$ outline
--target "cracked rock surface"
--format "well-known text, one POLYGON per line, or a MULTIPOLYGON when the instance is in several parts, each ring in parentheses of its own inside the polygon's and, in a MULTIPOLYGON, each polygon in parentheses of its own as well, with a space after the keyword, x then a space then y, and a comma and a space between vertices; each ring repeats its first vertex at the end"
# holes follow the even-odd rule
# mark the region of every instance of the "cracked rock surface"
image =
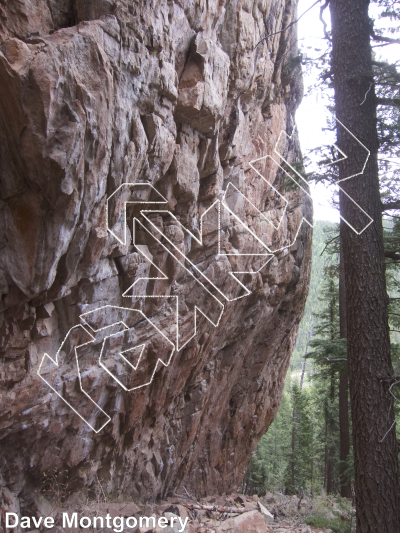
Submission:
POLYGON ((0 487, 0 505, 8 509, 35 509, 35 492, 45 471, 68 469, 79 487, 91 487, 99 477, 108 493, 128 494, 136 501, 153 501, 173 495, 182 485, 199 497, 236 490, 251 459, 251 453, 275 416, 307 292, 311 255, 311 228, 303 220, 312 216, 311 200, 301 188, 287 188, 287 177, 274 150, 280 138, 280 153, 289 163, 300 161, 299 144, 293 132, 295 110, 303 94, 293 27, 258 43, 267 35, 285 29, 297 13, 293 0, 60 0, 0 2, 0 487), (265 247, 275 253, 266 263, 265 247))

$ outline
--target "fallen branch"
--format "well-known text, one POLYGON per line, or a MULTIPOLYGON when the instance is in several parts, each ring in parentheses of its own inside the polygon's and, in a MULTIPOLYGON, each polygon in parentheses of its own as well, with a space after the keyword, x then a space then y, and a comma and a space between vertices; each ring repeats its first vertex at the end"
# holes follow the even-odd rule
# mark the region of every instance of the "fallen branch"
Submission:
POLYGON ((235 514, 242 514, 256 509, 243 508, 227 507, 212 505, 190 504, 183 503, 182 505, 191 510, 204 510, 206 511, 217 512, 235 514))
POLYGON ((192 495, 188 492, 186 488, 183 485, 183 488, 188 498, 195 502, 197 504, 198 504, 198 500, 192 495))
POLYGON ((287 524, 283 524, 282 526, 282 524, 272 525, 268 524, 268 528, 287 528, 288 526, 287 524))
POLYGON ((270 519, 274 520, 274 517, 272 513, 259 501, 258 500, 258 505, 260 512, 270 519))

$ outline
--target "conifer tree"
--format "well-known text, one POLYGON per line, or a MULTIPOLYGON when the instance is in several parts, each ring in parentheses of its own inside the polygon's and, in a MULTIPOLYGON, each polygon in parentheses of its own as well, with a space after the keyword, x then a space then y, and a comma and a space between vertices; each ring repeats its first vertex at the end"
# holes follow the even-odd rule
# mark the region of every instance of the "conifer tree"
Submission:
POLYGON ((336 117, 346 128, 337 128, 338 147, 350 156, 339 163, 339 174, 344 192, 340 194, 340 215, 360 232, 365 224, 365 217, 355 205, 355 201, 374 221, 358 235, 346 225, 342 226, 343 256, 346 288, 347 345, 355 466, 355 485, 357 512, 357 531, 364 533, 383 531, 398 533, 400 506, 398 483, 397 445, 394 432, 387 433, 387 426, 394 423, 393 399, 389 387, 393 379, 393 371, 390 358, 390 343, 388 322, 381 206, 377 158, 379 143, 376 121, 376 96, 373 77, 370 39, 373 32, 368 14, 369 0, 330 0, 332 26, 332 66, 336 117), (365 147, 369 150, 370 156, 361 175, 365 154, 365 147))

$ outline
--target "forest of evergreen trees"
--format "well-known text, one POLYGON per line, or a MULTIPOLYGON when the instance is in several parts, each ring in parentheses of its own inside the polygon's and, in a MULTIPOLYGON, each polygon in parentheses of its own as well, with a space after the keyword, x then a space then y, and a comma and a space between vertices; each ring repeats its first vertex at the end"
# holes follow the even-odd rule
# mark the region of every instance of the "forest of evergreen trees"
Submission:
MULTIPOLYGON (((323 493, 340 494, 340 476, 344 477, 353 491, 354 477, 353 452, 352 447, 346 461, 340 461, 339 401, 339 371, 346 364, 346 339, 340 339, 339 308, 339 226, 330 222, 317 221, 314 226, 311 280, 303 319, 300 324, 297 341, 291 359, 280 408, 274 421, 259 443, 243 483, 243 489, 246 493, 263 495, 268 491, 276 491, 288 494, 299 494, 314 495, 323 493)), ((400 313, 398 301, 400 294, 400 273, 398 264, 388 260, 387 265, 387 282, 390 301, 391 350, 393 367, 396 375, 400 374, 400 313)), ((400 240, 400 222, 387 218, 384 225, 384 237, 388 248, 400 240)), ((396 403, 396 411, 400 417, 400 404, 396 403)), ((350 411, 349 400, 346 407, 350 411)))
POLYGON ((313 153, 319 158, 319 170, 307 173, 307 164, 301 173, 311 181, 338 186, 335 201, 340 214, 340 225, 316 223, 313 240, 313 265, 310 292, 279 411, 267 434, 261 439, 243 483, 243 491, 262 493, 270 489, 299 494, 325 492, 352 498, 356 506, 356 533, 400 533, 399 440, 396 434, 396 422, 399 415, 399 365, 400 299, 399 283, 400 245, 400 83, 399 60, 388 62, 378 53, 384 48, 400 45, 400 8, 397 0, 329 0, 312 4, 308 9, 318 9, 325 36, 325 50, 319 48, 317 56, 309 57, 303 49, 298 59, 310 68, 319 70, 315 89, 330 95, 329 107, 334 117, 329 126, 336 136, 336 144, 318 147, 313 153), (330 25, 326 22, 329 9, 330 25))

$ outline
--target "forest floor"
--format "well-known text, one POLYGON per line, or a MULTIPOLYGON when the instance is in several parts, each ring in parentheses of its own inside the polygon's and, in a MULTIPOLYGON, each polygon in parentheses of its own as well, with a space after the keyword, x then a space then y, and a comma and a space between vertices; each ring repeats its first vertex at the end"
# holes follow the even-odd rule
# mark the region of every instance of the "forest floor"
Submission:
POLYGON ((260 499, 260 503, 264 505, 274 516, 274 521, 265 519, 268 533, 301 533, 305 532, 310 533, 350 533, 355 530, 355 510, 352 506, 351 500, 329 496, 319 496, 302 498, 298 496, 288 496, 278 493, 273 494, 269 493, 265 497, 260 499))
MULTIPOLYGON (((198 507, 212 508, 216 510, 190 510, 195 519, 191 522, 193 526, 199 524, 200 527, 192 529, 197 533, 241 533, 246 531, 252 533, 350 533, 355 530, 355 512, 350 500, 340 498, 321 496, 306 498, 295 496, 287 496, 280 493, 267 493, 266 497, 251 496, 245 496, 241 494, 231 495, 226 497, 206 498, 198 501, 198 507), (244 514, 226 513, 225 508, 231 512, 235 507, 244 514)), ((188 500, 180 500, 180 505, 189 506, 188 500)))
MULTIPOLYGON (((112 499, 83 500, 77 495, 63 505, 52 508, 56 526, 51 533, 81 533, 80 528, 61 528, 61 513, 73 511, 83 516, 136 517, 139 525, 140 516, 153 517, 156 522, 152 527, 131 527, 124 526, 120 533, 351 533, 355 531, 354 511, 350 500, 323 496, 301 498, 297 496, 288 496, 278 493, 267 493, 265 497, 251 496, 240 494, 233 494, 226 496, 209 497, 197 500, 187 492, 183 495, 178 495, 156 504, 139 504, 122 498, 112 499), (158 520, 161 516, 168 520, 168 526, 159 527, 158 520)), ((86 529, 87 533, 112 533, 116 528, 86 529)))

